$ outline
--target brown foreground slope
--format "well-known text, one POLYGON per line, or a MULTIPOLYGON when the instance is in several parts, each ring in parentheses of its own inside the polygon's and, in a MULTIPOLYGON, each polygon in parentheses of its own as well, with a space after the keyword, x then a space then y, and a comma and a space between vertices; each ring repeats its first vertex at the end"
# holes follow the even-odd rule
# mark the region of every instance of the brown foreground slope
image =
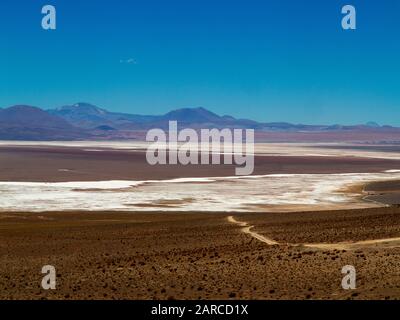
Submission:
POLYGON ((304 247, 301 243, 354 241, 400 236, 400 208, 380 208, 372 209, 305 213, 242 214, 232 215, 239 221, 244 221, 254 226, 252 230, 277 241, 280 245, 268 245, 243 232, 242 227, 231 222, 226 218, 233 214, 163 213, 112 213, 102 212, 46 213, 40 214, 22 213, 16 214, 0 213, 0 299, 235 299, 400 299, 400 247, 377 244, 365 246, 356 250, 326 250, 304 247), (57 271, 57 290, 44 291, 40 285, 42 277, 41 267, 48 264, 55 266, 57 271), (341 288, 342 267, 349 264, 354 265, 357 271, 357 289, 348 291, 341 288))

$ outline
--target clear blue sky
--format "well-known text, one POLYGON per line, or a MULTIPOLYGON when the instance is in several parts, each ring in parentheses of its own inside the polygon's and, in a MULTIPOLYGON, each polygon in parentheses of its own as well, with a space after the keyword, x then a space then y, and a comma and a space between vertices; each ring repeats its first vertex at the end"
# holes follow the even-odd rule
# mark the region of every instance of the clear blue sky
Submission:
POLYGON ((376 121, 382 124, 400 125, 400 1, 396 0, 301 0, 245 0, 241 1, 229 0, 141 0, 44 0, 0 0, 0 106, 5 107, 16 104, 26 104, 49 108, 84 101, 115 111, 145 114, 160 114, 177 108, 202 106, 218 113, 265 121, 286 121, 296 123, 352 124, 376 121), (41 7, 46 4, 54 4, 57 10, 57 31, 46 31, 41 28, 41 7), (341 27, 341 7, 346 4, 353 4, 357 10, 357 31, 344 31, 341 27), (128 63, 128 59, 134 59, 135 63, 128 63))

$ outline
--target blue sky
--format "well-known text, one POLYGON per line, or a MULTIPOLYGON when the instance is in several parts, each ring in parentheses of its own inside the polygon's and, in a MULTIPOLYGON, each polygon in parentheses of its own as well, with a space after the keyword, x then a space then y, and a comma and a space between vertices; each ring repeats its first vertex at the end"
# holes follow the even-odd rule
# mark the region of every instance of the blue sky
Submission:
POLYGON ((281 0, 277 1, 173 0, 101 0, 1 0, 0 8, 0 106, 5 107, 16 104, 26 104, 49 108, 84 101, 115 111, 145 114, 161 114, 177 108, 202 106, 218 113, 265 121, 286 121, 296 123, 350 124, 376 121, 382 124, 400 125, 400 0, 341 0, 281 0), (53 4, 57 10, 57 31, 46 31, 41 28, 41 7, 46 4, 53 4), (341 7, 346 4, 355 5, 357 12, 357 31, 344 31, 341 27, 341 7))

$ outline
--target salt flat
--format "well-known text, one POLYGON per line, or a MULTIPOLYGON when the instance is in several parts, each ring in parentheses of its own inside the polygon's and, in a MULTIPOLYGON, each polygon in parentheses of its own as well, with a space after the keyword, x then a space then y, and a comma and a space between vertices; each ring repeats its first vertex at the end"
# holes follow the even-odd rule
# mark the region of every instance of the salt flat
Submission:
POLYGON ((255 174, 251 176, 233 176, 232 167, 223 165, 195 166, 168 165, 164 166, 151 166, 147 164, 144 154, 145 143, 131 142, 10 142, 2 141, 0 145, 0 210, 17 212, 22 211, 106 210, 117 211, 199 211, 246 212, 316 210, 372 207, 379 205, 372 201, 364 201, 360 192, 343 192, 346 187, 377 181, 400 180, 400 154, 396 149, 385 152, 376 147, 362 148, 356 146, 352 149, 346 144, 256 144, 256 163, 255 174))

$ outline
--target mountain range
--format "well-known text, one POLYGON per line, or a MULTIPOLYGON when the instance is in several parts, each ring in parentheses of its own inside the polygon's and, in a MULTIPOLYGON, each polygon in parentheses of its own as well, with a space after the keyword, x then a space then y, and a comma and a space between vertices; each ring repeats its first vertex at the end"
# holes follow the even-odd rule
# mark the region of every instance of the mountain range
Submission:
POLYGON ((71 140, 94 139, 142 139, 144 131, 153 128, 168 129, 168 121, 177 121, 180 127, 188 127, 196 129, 205 128, 233 128, 254 129, 258 132, 267 133, 319 133, 352 132, 381 132, 400 133, 400 127, 380 126, 373 121, 363 125, 346 126, 340 125, 313 125, 293 124, 285 122, 279 122, 265 123, 247 119, 238 119, 228 115, 221 116, 204 108, 184 108, 171 111, 163 115, 145 115, 111 112, 88 103, 77 103, 72 105, 63 106, 55 109, 45 110, 35 107, 23 105, 14 106, 0 110, 0 140, 71 140))
POLYGON ((111 112, 93 105, 86 103, 79 103, 69 106, 65 106, 55 109, 47 110, 48 114, 62 118, 72 125, 80 128, 91 129, 107 128, 110 130, 138 130, 158 127, 167 129, 169 121, 177 121, 180 125, 184 126, 204 128, 211 127, 259 128, 260 124, 254 121, 243 119, 236 119, 230 116, 220 116, 204 108, 185 108, 171 111, 163 115, 143 115, 111 112))

